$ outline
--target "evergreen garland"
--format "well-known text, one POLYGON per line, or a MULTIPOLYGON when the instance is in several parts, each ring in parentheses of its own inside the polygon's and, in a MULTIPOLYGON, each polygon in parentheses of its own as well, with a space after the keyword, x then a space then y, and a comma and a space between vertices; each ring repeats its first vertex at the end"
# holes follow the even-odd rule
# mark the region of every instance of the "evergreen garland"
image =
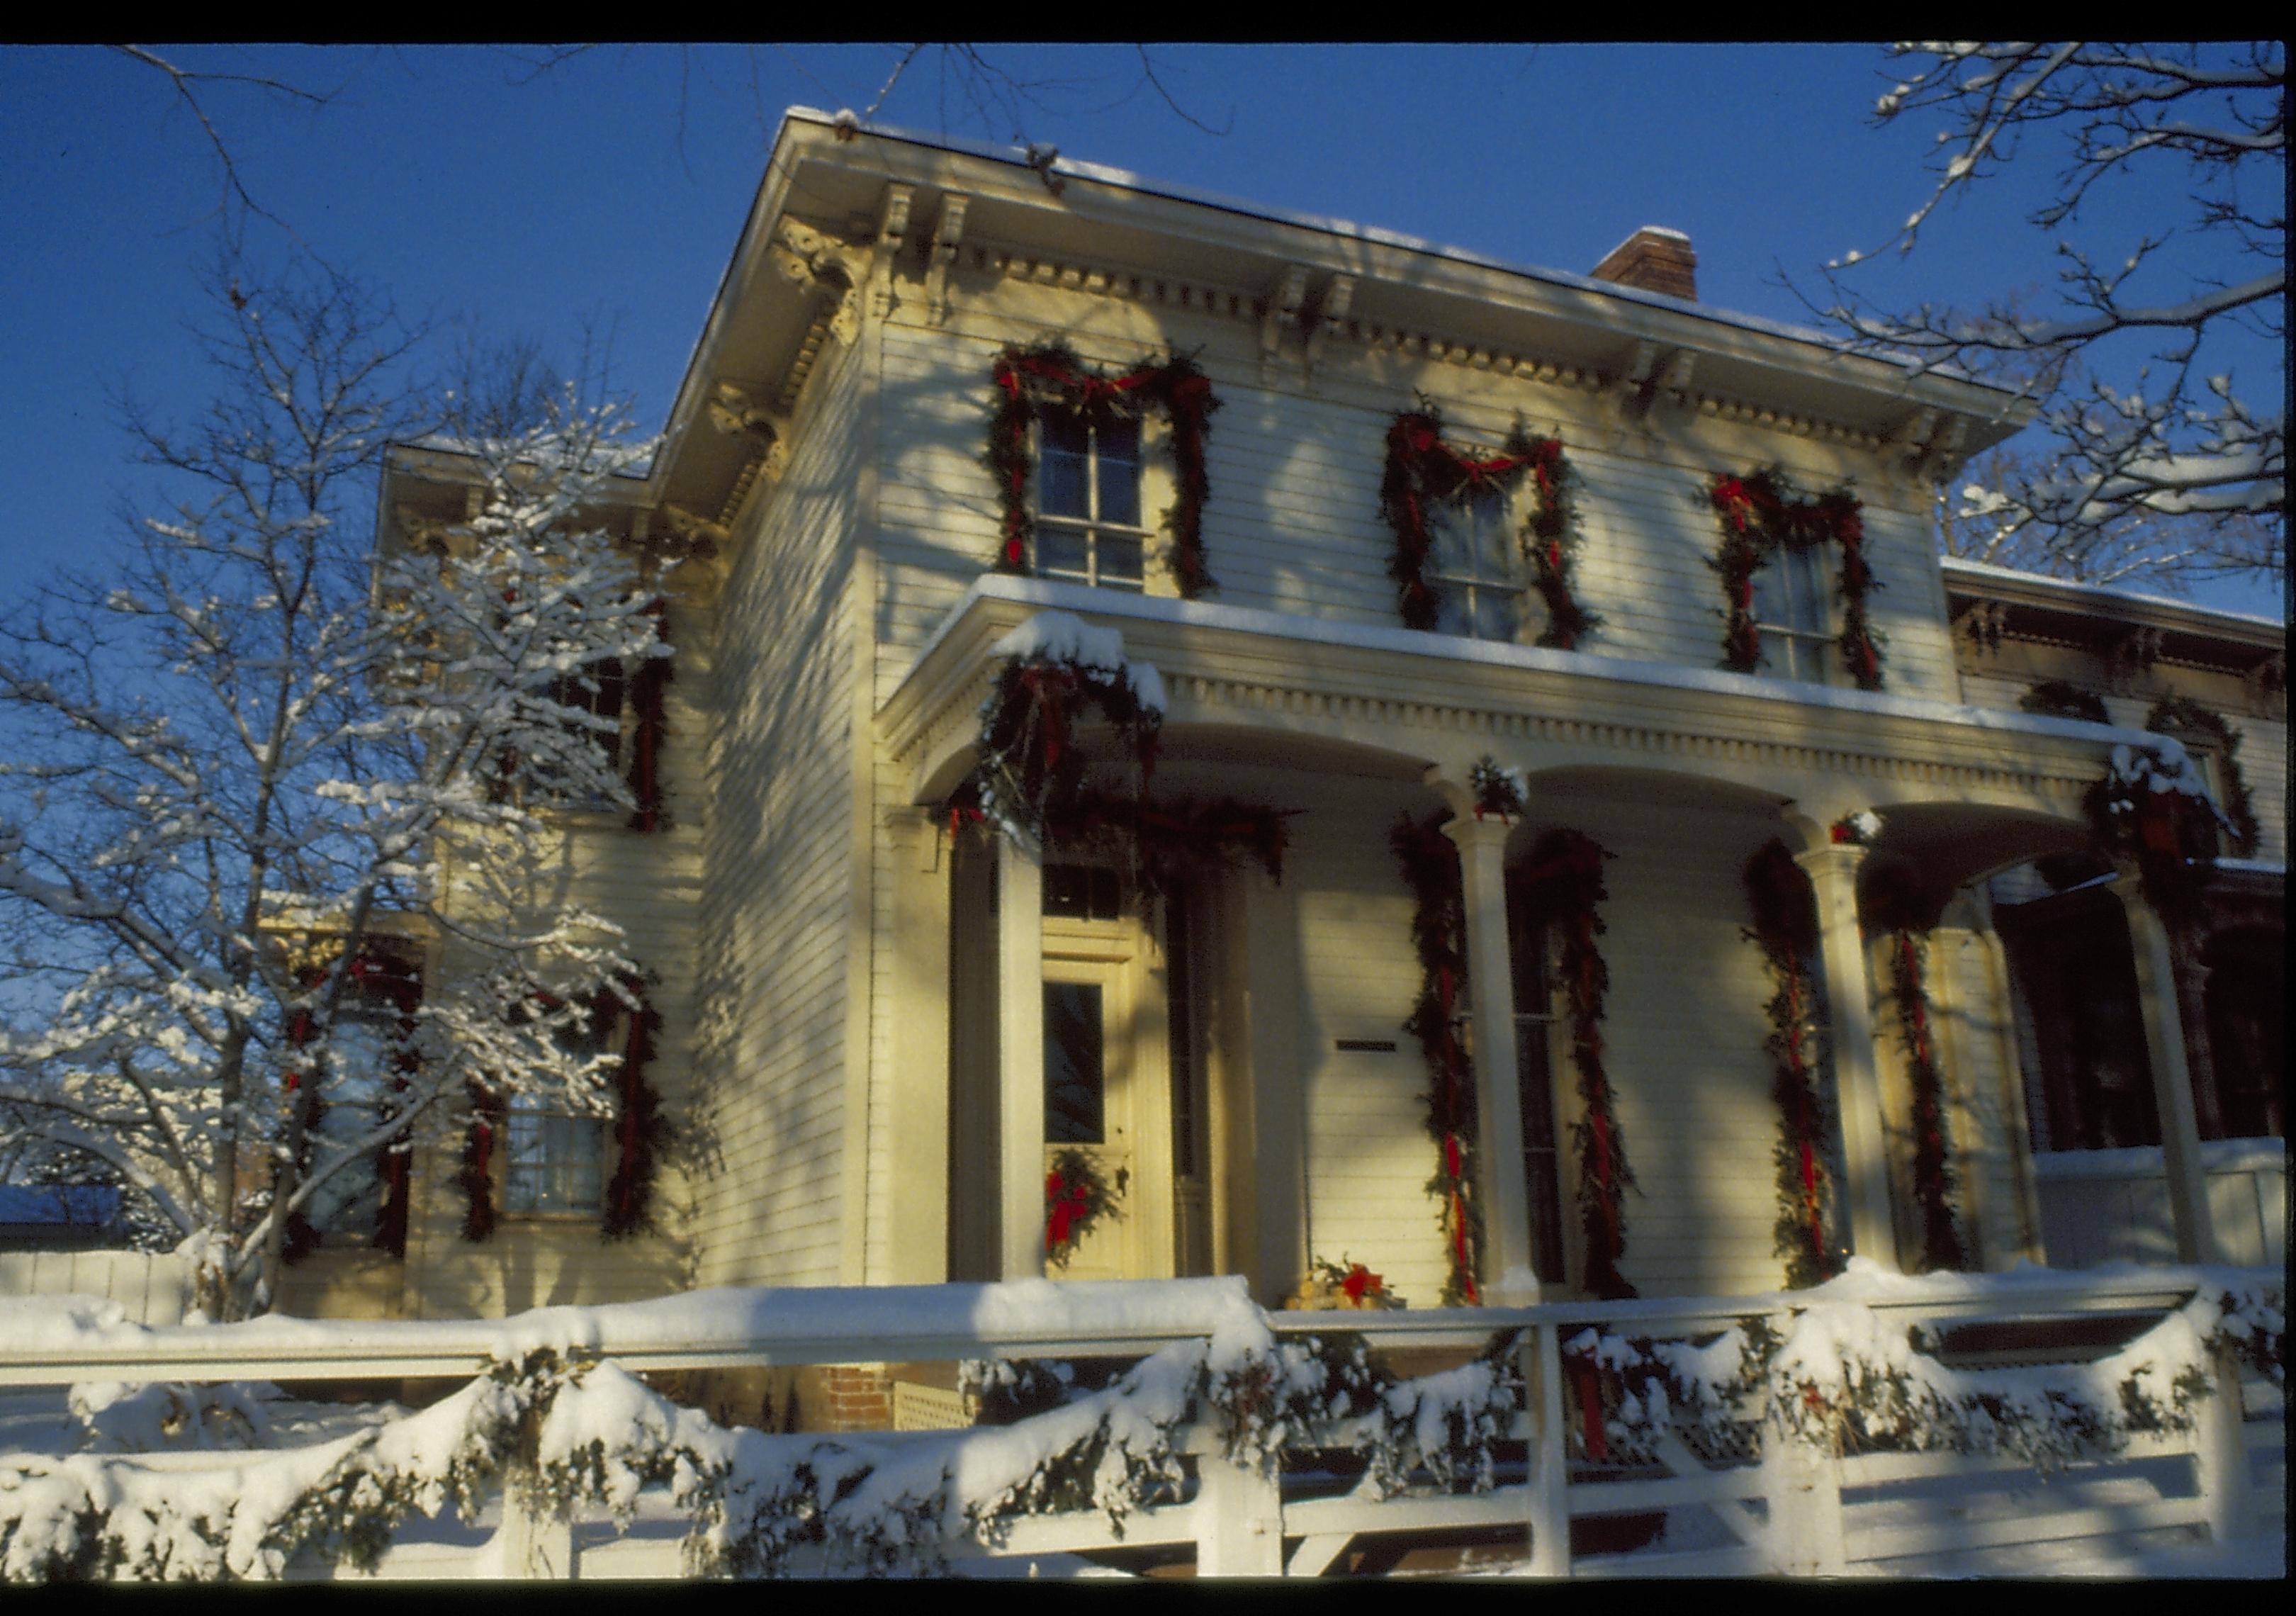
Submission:
POLYGON ((668 1132, 658 1093, 645 1076, 660 1022, 635 980, 602 991, 593 1014, 610 1018, 619 1013, 624 1018, 624 1046, 617 1079, 615 1129, 616 1167, 605 1190, 601 1232, 608 1241, 631 1237, 649 1227, 658 1156, 668 1132))
POLYGON ((1723 667, 1748 674, 1759 669, 1761 655, 1759 629, 1753 615, 1753 576, 1779 549, 1803 549, 1818 543, 1834 543, 1842 552, 1835 591, 1843 606, 1843 629, 1836 644, 1860 689, 1877 690, 1883 685, 1879 633, 1871 627, 1866 603, 1871 591, 1882 587, 1865 558, 1861 503, 1845 488, 1803 500, 1776 469, 1760 469, 1743 477, 1718 476, 1709 484, 1708 499, 1720 520, 1723 538, 1717 554, 1707 563, 1719 575, 1726 600, 1723 667))
POLYGON ((1936 1058, 1926 983, 1928 936, 1938 921, 1933 906, 1923 899, 1909 874, 1889 871, 1876 879, 1868 896, 1872 925, 1888 938, 1891 988, 1908 1056, 1914 1139, 1913 1194, 1922 1221, 1922 1270, 1959 1270, 1968 1266, 1966 1250, 1956 1213, 1957 1174, 1952 1163, 1942 1077, 1936 1058))
POLYGON ((1565 828, 1549 832, 1535 847, 1521 881, 1526 900, 1555 923, 1561 939, 1560 965, 1585 1116, 1572 1129, 1579 1157, 1578 1197, 1586 1243, 1583 1287, 1603 1300, 1631 1298, 1638 1293, 1617 1267, 1627 1248, 1623 1202, 1626 1190, 1636 1187, 1603 1062, 1601 1028, 1608 984, 1607 968, 1595 939, 1605 929, 1597 906, 1607 898, 1601 866, 1611 855, 1583 833, 1565 828))
POLYGON ((1482 1215, 1473 1187, 1477 1108, 1471 1060, 1459 1037, 1457 1005, 1467 975, 1462 878, 1456 847, 1440 828, 1449 816, 1439 810, 1423 823, 1404 814, 1390 833, 1390 845, 1415 904, 1411 932, 1423 974, 1419 999, 1404 1029, 1418 1041, 1430 1070, 1427 1129, 1438 1150, 1437 1171, 1425 1187, 1439 1202, 1438 1221, 1446 1243, 1448 1270, 1441 1298, 1444 1306, 1480 1304, 1478 1280, 1483 1238, 1482 1215))
POLYGON ((2102 724, 2112 722, 2103 701, 2095 693, 2066 682, 2054 680, 2036 683, 2020 699, 2019 707, 2026 712, 2102 724))
POLYGON ((1206 564, 1201 520, 1210 495, 1205 451, 1209 416, 1220 406, 1207 375, 1190 356, 1177 355, 1111 376, 1086 365, 1068 344, 1056 340, 1025 348, 1007 347, 991 367, 996 393, 985 463, 996 480, 1001 507, 999 570, 1025 574, 1035 523, 1028 505, 1028 485, 1034 470, 1029 453, 1029 428, 1040 410, 1057 409, 1097 425, 1114 419, 1135 420, 1151 405, 1165 410, 1171 427, 1169 444, 1177 482, 1176 501, 1162 521, 1173 537, 1170 562, 1180 595, 1192 600, 1218 587, 1206 564))
POLYGON ((1533 439, 1519 419, 1497 456, 1472 457, 1444 442, 1439 407, 1423 398, 1415 409, 1398 414, 1388 431, 1381 496, 1382 512, 1397 536, 1389 573, 1398 584, 1399 611, 1406 628, 1431 631, 1439 618, 1440 594, 1424 575, 1432 544, 1431 511, 1444 503, 1462 506, 1480 496, 1509 492, 1529 475, 1538 496, 1518 537, 1536 587, 1547 609, 1549 621, 1536 644, 1569 651, 1603 620, 1577 600, 1570 579, 1580 542, 1573 499, 1576 480, 1558 438, 1533 439))
POLYGON ((1082 1239, 1104 1218, 1119 1212, 1122 1185, 1111 1185, 1094 1160, 1084 1151, 1070 1148, 1056 1152, 1046 1184, 1046 1213, 1044 1237, 1047 1267, 1064 1269, 1082 1239))
POLYGON ((1030 844, 1043 846, 1057 826, 1083 824, 1087 806, 1084 784, 1086 757, 1073 737, 1076 725, 1087 705, 1116 728, 1135 759, 1144 795, 1157 757, 1162 711, 1143 702, 1125 668, 1107 669, 1071 659, 1015 657, 1006 662, 983 710, 975 765, 951 799, 952 820, 991 818, 1030 844))
MULTIPOLYGON (((670 656, 644 658, 628 684, 636 724, 627 783, 636 804, 627 828, 647 833, 668 827, 669 824, 660 773, 660 753, 668 734, 665 707, 665 692, 674 677, 670 656)), ((654 619, 659 642, 668 644, 666 604, 659 596, 645 608, 654 619)))
POLYGON ((1766 1045, 1775 1062, 1773 1094, 1779 1109, 1780 1134, 1775 1154, 1781 1212, 1775 1229, 1776 1252, 1784 1261, 1789 1288, 1802 1288, 1822 1283, 1842 1270, 1844 1254, 1826 1233, 1836 1189, 1827 1161, 1833 1119, 1815 1080, 1818 1070, 1814 1021, 1817 989, 1809 964, 1819 942, 1812 883, 1782 841, 1774 840, 1756 853, 1744 867, 1743 881, 1755 923, 1743 934, 1760 947, 1775 988, 1766 1009, 1772 1029, 1766 1045))

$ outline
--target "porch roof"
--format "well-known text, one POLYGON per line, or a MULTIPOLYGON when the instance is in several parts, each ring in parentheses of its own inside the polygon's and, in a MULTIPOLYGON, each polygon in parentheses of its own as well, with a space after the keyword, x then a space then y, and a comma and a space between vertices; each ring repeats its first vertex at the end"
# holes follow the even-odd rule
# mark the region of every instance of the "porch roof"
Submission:
POLYGON ((1168 726, 1219 726, 1345 742, 1395 753, 1462 780, 1468 762, 1485 752, 1538 769, 1608 765, 1653 767, 1769 789, 1784 802, 1813 776, 1831 776, 1846 805, 1956 796, 2066 816, 2116 744, 2152 745, 2159 737, 2142 730, 1890 694, 1831 688, 1724 671, 1511 644, 1265 610, 1132 595, 995 573, 977 578, 938 625, 877 715, 878 730, 917 801, 933 800, 953 785, 974 736, 979 705, 996 671, 996 641, 1037 611, 1061 610, 1122 631, 1130 655, 1156 665, 1168 691, 1168 726))

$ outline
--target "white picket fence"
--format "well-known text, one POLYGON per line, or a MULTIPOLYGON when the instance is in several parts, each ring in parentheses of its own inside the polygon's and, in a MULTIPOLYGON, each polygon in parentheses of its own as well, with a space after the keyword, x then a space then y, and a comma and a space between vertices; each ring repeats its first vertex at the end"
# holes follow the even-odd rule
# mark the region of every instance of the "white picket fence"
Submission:
POLYGON ((172 1254, 107 1250, 0 1251, 0 1298, 75 1294, 119 1302, 124 1322, 160 1326, 181 1324, 189 1305, 192 1267, 186 1259, 172 1254))
MULTIPOLYGON (((2087 1539, 2128 1546, 2141 1535, 2177 1531, 2224 1546, 2284 1535, 2285 1457, 2277 1394, 2259 1382, 2243 1387, 2225 1358, 2192 1432, 2141 1441, 2113 1460, 2075 1464, 2045 1481, 2022 1464, 1946 1453, 1881 1453, 1837 1457, 1782 1441, 1771 1452, 1696 1453, 1665 1433, 1634 1464, 1574 1458, 1562 1345, 1591 1325, 1617 1336, 1687 1341, 1794 1304, 1788 1296, 1548 1303, 1529 1308, 1267 1316, 1279 1336, 1359 1332, 1378 1350, 1483 1346, 1499 1331, 1521 1330, 1527 1402, 1492 1490, 1374 1496, 1349 1479, 1292 1464, 1273 1480, 1222 1459, 1210 1430, 1185 1433, 1190 1485, 1180 1500, 1128 1515, 1119 1534, 1098 1513, 1023 1517, 998 1546, 959 1546, 958 1558, 1021 1562, 1168 1546, 1205 1576, 1311 1576, 1349 1569, 1350 1551, 1435 1538, 1512 1541, 1520 1567, 1534 1576, 1833 1574, 1919 1571, 2003 1548, 2087 1539), (1572 1522, 1587 1540, 1574 1555, 1572 1522)), ((516 1321, 474 1322, 380 1350, 328 1351, 321 1342, 250 1352, 223 1332, 171 1331, 145 1342, 0 1351, 0 1385, 59 1385, 83 1379, 182 1381, 266 1379, 290 1385, 350 1375, 469 1377, 482 1356, 470 1348, 516 1321)), ((487 1577, 671 1579, 688 1574, 681 1547, 687 1523, 651 1495, 627 1531, 599 1517, 539 1520, 499 1499, 477 1525, 412 1522, 371 1574, 383 1579, 487 1577)), ((991 1317, 971 1300, 890 1341, 883 1331, 758 1328, 746 1338, 601 1338, 598 1354, 635 1373, 726 1366, 1131 1355, 1205 1333, 1191 1320, 1099 1334, 1033 1335, 947 1325, 947 1318, 991 1317)), ((2048 1320, 2161 1315, 2191 1297, 2191 1279, 2161 1271, 2064 1277, 2064 1284, 1950 1299, 1872 1303, 1892 1326, 1991 1325, 1994 1351, 2014 1358, 2017 1331, 2048 1320)), ((168 1453, 124 1461, 170 1471, 244 1462, 244 1455, 168 1453)), ((290 1568, 298 1578, 343 1576, 315 1562, 290 1568)))

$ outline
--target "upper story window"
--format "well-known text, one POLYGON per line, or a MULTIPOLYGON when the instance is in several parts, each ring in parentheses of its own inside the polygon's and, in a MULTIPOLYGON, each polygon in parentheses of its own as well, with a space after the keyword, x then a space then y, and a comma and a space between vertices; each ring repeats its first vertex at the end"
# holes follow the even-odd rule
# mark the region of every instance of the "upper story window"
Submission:
POLYGON ((1503 643, 1516 641, 1523 618, 1526 585, 1510 498, 1495 489, 1461 502, 1445 504, 1433 514, 1429 576, 1439 591, 1436 631, 1503 643))
MULTIPOLYGON (((388 1121, 398 1069, 399 1015, 382 1003, 362 1000, 346 1005, 337 1014, 329 1045, 325 1076, 320 1089, 321 1112, 315 1135, 315 1167, 338 1149, 357 1142, 388 1121)), ((302 1216, 313 1230, 326 1235, 369 1236, 375 1231, 384 1196, 382 1165, 378 1154, 370 1153, 348 1161, 316 1185, 302 1216)))
MULTIPOLYGON (((503 1209, 510 1214, 596 1214, 603 1209, 609 1133, 604 1118, 571 1109, 562 1099, 549 1095, 519 1095, 512 1097, 506 1113, 503 1209)), ((627 1011, 595 1011, 578 1030, 569 1029, 556 1036, 560 1047, 577 1059, 591 1059, 624 1046, 627 1011)))
POLYGON ((1760 636, 1764 669, 1790 679, 1822 683, 1826 677, 1828 645, 1834 636, 1830 619, 1830 583, 1824 549, 1814 545, 1780 546, 1753 575, 1753 616, 1760 636))
POLYGON ((1047 408, 1038 415, 1038 508, 1036 528, 1036 570, 1039 576, 1137 592, 1144 588, 1147 531, 1142 522, 1140 422, 1114 417, 1095 423, 1079 413, 1047 408))

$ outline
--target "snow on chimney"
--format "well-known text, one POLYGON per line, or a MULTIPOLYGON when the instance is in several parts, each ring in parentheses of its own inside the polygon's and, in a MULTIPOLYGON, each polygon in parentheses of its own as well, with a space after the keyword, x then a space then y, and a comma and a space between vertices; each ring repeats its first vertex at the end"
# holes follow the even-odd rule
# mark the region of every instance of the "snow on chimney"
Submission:
POLYGON ((1678 231, 1645 225, 1614 249, 1590 272, 1591 277, 1651 291, 1688 300, 1695 300, 1696 257, 1688 236, 1678 231))

